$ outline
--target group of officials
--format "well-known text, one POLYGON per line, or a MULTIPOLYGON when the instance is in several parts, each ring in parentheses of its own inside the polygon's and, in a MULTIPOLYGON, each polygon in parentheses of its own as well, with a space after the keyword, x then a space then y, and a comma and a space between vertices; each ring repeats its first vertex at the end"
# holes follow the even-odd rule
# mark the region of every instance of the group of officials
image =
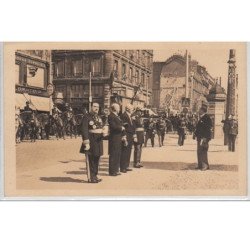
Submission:
POLYGON ((101 181, 98 177, 98 169, 100 157, 103 155, 103 140, 108 137, 109 143, 109 176, 117 176, 128 171, 132 171, 133 170, 129 167, 132 148, 134 144, 134 167, 139 168, 143 167, 141 163, 142 146, 144 142, 144 127, 141 110, 137 109, 135 113, 132 105, 128 104, 124 113, 119 117, 120 109, 119 104, 115 103, 111 105, 111 111, 107 119, 109 131, 108 132, 101 116, 98 115, 99 109, 99 103, 93 103, 90 112, 83 117, 82 124, 82 145, 80 152, 85 154, 87 156, 89 163, 89 183, 97 183, 101 181))
MULTIPOLYGON (((114 177, 132 170, 130 167, 130 161, 132 149, 134 145, 134 168, 139 168, 143 167, 141 161, 142 147, 145 142, 145 145, 150 137, 150 133, 154 130, 151 126, 153 124, 150 118, 145 128, 146 132, 145 141, 144 140, 144 126, 142 112, 138 107, 135 112, 133 106, 129 104, 125 107, 125 112, 120 115, 120 106, 116 103, 112 104, 110 112, 105 123, 99 113, 99 103, 93 103, 90 112, 83 117, 82 124, 82 144, 80 152, 85 154, 88 161, 89 169, 88 182, 93 183, 97 183, 101 181, 98 177, 98 170, 100 158, 103 154, 103 140, 108 138, 109 142, 109 175, 114 177)), ((199 110, 200 117, 194 132, 194 137, 197 141, 197 150, 198 164, 197 169, 204 170, 209 169, 208 159, 207 155, 209 144, 211 137, 212 122, 207 112, 207 107, 203 106, 199 110)), ((162 119, 160 119, 157 124, 158 128, 159 142, 163 146, 164 136, 165 133, 160 134, 161 128, 165 127, 162 119)))

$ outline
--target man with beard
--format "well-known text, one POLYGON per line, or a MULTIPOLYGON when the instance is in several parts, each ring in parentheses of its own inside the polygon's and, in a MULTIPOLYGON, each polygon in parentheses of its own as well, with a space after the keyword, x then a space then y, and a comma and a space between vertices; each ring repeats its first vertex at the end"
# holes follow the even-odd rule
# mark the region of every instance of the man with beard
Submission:
POLYGON ((82 124, 82 134, 83 146, 80 151, 81 153, 85 153, 88 158, 89 162, 90 180, 87 180, 91 183, 97 183, 101 181, 103 181, 97 177, 98 173, 99 162, 100 158, 103 154, 103 137, 105 136, 103 133, 103 123, 101 118, 98 114, 99 110, 99 104, 97 103, 93 103, 91 108, 91 112, 83 117, 82 124))
POLYGON ((110 131, 109 138, 109 175, 111 176, 115 176, 120 175, 119 170, 120 170, 121 156, 122 143, 127 144, 126 142, 126 138, 124 133, 125 131, 122 121, 119 116, 120 108, 119 104, 115 103, 111 105, 111 112, 109 116, 108 115, 109 131, 110 131))

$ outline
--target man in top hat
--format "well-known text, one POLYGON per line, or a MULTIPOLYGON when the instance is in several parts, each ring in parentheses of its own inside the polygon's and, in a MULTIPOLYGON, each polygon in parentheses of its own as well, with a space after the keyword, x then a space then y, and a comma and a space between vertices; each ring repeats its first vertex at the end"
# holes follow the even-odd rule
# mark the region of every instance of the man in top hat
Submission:
POLYGON ((123 123, 119 116, 120 108, 119 104, 115 103, 114 102, 111 106, 111 112, 108 117, 109 129, 109 175, 111 176, 115 176, 120 175, 119 169, 120 171, 121 157, 122 143, 126 144, 126 140, 124 130, 125 132, 125 129, 123 125, 123 123))
POLYGON ((92 103, 91 112, 83 117, 82 124, 82 137, 84 148, 83 150, 81 147, 81 153, 88 153, 90 175, 90 179, 89 182, 92 183, 97 183, 101 181, 102 180, 97 177, 98 173, 98 169, 100 157, 103 155, 103 136, 105 136, 103 133, 103 125, 101 117, 98 115, 99 109, 99 104, 97 103, 92 103))
POLYGON ((26 106, 24 107, 24 111, 31 111, 32 113, 32 109, 30 107, 30 102, 28 101, 26 101, 26 106))
POLYGON ((140 168, 144 166, 141 164, 142 146, 144 143, 144 125, 142 117, 142 110, 138 107, 136 110, 136 112, 132 119, 135 127, 136 136, 136 140, 134 142, 134 167, 136 168, 140 168))
POLYGON ((228 147, 229 151, 235 152, 235 144, 236 138, 238 134, 238 121, 236 120, 234 115, 231 115, 231 120, 230 118, 229 123, 228 140, 228 147))
POLYGON ((211 119, 207 113, 207 106, 203 104, 199 111, 200 117, 195 129, 194 138, 197 138, 197 149, 198 165, 197 169, 204 170, 202 171, 209 169, 208 157, 207 152, 208 154, 209 142, 211 139, 212 120, 211 119))
POLYGON ((131 104, 127 104, 125 108, 125 112, 121 115, 121 119, 125 128, 126 137, 127 141, 127 145, 122 144, 121 154, 120 167, 122 173, 127 173, 125 172, 130 171, 133 170, 129 168, 131 154, 133 143, 134 142, 136 142, 137 137, 135 131, 135 127, 132 120, 131 116, 132 114, 134 109, 132 105, 131 104))

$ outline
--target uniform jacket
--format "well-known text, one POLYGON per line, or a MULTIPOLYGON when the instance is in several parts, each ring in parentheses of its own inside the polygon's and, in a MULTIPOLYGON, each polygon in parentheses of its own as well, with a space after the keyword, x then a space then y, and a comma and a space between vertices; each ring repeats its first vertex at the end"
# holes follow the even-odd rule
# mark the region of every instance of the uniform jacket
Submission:
POLYGON ((232 135, 237 135, 238 133, 238 124, 237 120, 233 119, 229 121, 229 134, 232 135))
POLYGON ((185 134, 186 124, 186 122, 184 118, 181 118, 178 122, 178 134, 181 135, 185 134))
POLYGON ((158 122, 157 120, 156 126, 157 132, 160 133, 164 133, 166 129, 166 122, 163 120, 159 120, 158 122))
POLYGON ((201 138, 205 138, 209 140, 211 139, 211 137, 212 121, 208 114, 204 114, 199 120, 196 126, 195 135, 197 138, 197 140, 200 140, 201 138))
POLYGON ((143 144, 144 142, 144 125, 142 117, 138 115, 134 115, 132 119, 133 119, 133 123, 135 127, 137 140, 136 144, 143 144), (138 128, 139 130, 139 131, 137 130, 138 128))
POLYGON ((103 128, 103 123, 101 117, 95 114, 91 113, 89 114, 88 114, 83 117, 81 126, 82 130, 82 136, 83 144, 87 144, 88 143, 90 144, 90 148, 89 153, 95 156, 99 156, 103 155, 103 134, 101 133, 91 133, 90 130, 101 129, 103 128))

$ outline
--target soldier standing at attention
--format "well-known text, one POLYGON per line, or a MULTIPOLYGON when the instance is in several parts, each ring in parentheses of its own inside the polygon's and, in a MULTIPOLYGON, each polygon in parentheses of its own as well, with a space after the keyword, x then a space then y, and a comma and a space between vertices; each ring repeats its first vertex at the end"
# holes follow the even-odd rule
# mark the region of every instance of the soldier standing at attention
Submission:
POLYGON ((162 115, 157 122, 156 125, 157 135, 158 133, 159 146, 162 147, 164 143, 164 141, 166 130, 166 123, 163 118, 162 115))
POLYGON ((133 120, 135 128, 137 140, 134 143, 134 167, 136 168, 140 168, 144 166, 141 164, 142 146, 144 142, 144 126, 142 117, 142 113, 140 108, 137 108, 136 111, 135 115, 133 118, 133 120))
POLYGON ((155 120, 154 122, 152 117, 150 118, 149 119, 145 124, 146 135, 145 138, 145 147, 147 147, 147 142, 149 138, 151 140, 151 144, 153 148, 154 146, 154 140, 156 132, 156 125, 155 120))
POLYGON ((122 142, 125 142, 125 129, 123 125, 122 121, 118 115, 120 111, 120 107, 119 104, 115 103, 111 105, 111 112, 109 116, 108 117, 109 128, 110 132, 109 137, 109 175, 111 176, 115 176, 120 175, 119 170, 120 170, 121 152, 122 146, 122 142))
POLYGON ((207 113, 207 107, 203 105, 200 109, 199 114, 200 112, 200 118, 196 126, 196 129, 194 134, 194 138, 197 138, 197 149, 198 163, 198 167, 195 169, 205 170, 209 169, 208 158, 208 154, 207 156, 209 146, 209 142, 211 139, 211 135, 212 123, 211 119, 207 113))
POLYGON ((82 124, 82 135, 83 145, 85 145, 84 151, 79 151, 82 153, 84 152, 88 154, 89 162, 90 174, 90 178, 89 182, 92 183, 97 183, 101 181, 102 180, 97 177, 98 173, 98 169, 100 157, 103 155, 103 137, 105 136, 103 133, 103 123, 101 118, 98 114, 99 110, 99 104, 97 103, 93 103, 91 108, 91 112, 83 117, 82 124))

